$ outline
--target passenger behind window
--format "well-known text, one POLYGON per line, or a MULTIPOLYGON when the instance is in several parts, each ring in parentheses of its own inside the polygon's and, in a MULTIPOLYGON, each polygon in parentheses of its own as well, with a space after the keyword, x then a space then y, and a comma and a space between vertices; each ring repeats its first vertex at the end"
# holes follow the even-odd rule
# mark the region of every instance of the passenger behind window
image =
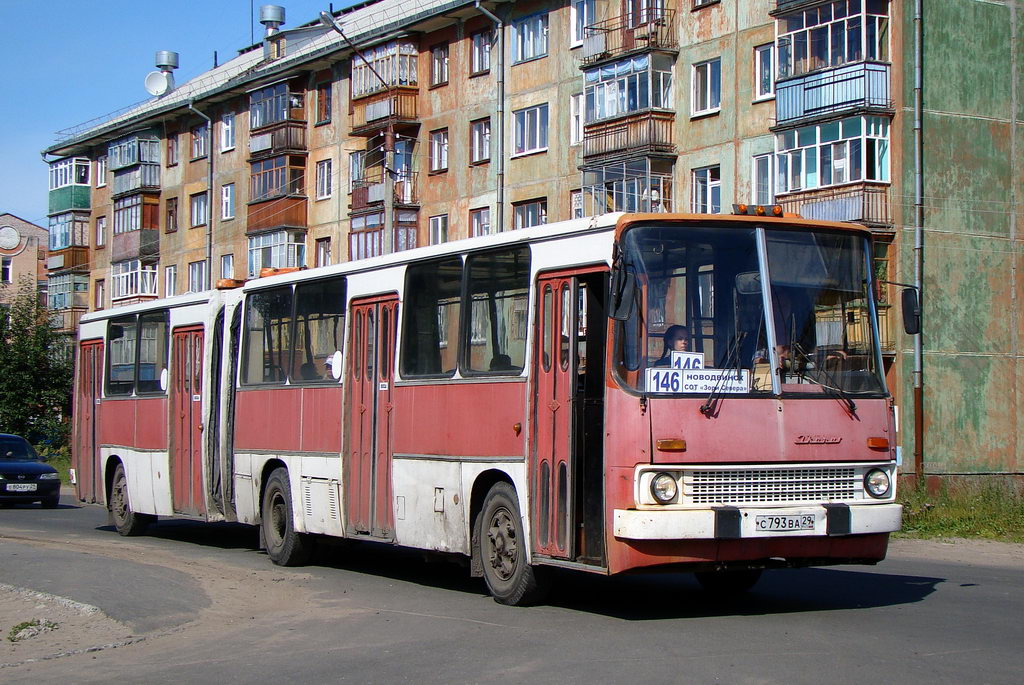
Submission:
POLYGON ((689 351, 690 335, 688 328, 682 325, 672 325, 667 329, 663 335, 664 343, 663 353, 660 359, 655 362, 654 367, 669 367, 671 364, 671 354, 673 351, 684 352, 689 351))

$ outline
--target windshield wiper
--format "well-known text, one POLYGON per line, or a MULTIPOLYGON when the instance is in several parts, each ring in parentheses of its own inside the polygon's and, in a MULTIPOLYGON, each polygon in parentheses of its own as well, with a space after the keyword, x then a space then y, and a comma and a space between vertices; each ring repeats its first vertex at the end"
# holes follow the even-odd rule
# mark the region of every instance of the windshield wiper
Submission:
MULTIPOLYGON (((739 376, 740 370, 740 351, 742 343, 747 334, 747 331, 741 331, 736 337, 722 364, 724 372, 732 371, 735 365, 736 376, 739 376)), ((721 394, 720 389, 728 373, 723 373, 719 377, 705 401, 699 409, 702 414, 709 417, 715 413, 721 394)))
POLYGON ((823 377, 828 383, 823 383, 820 378, 810 376, 797 369, 797 373, 802 377, 812 380, 826 390, 827 394, 841 401, 846 404, 851 414, 856 414, 856 404, 850 395, 842 389, 837 381, 827 370, 824 365, 818 367, 798 342, 794 341, 791 348, 805 364, 814 364, 815 371, 823 377))

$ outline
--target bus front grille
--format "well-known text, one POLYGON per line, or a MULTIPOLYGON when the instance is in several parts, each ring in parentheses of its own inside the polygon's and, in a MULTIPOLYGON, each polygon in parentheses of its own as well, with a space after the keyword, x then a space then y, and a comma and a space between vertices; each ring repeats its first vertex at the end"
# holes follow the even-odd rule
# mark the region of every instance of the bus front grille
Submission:
POLYGON ((683 504, 741 504, 745 503, 782 504, 805 502, 840 501, 858 499, 863 490, 856 469, 851 467, 821 467, 817 468, 773 468, 734 470, 724 469, 686 470, 683 480, 683 504))

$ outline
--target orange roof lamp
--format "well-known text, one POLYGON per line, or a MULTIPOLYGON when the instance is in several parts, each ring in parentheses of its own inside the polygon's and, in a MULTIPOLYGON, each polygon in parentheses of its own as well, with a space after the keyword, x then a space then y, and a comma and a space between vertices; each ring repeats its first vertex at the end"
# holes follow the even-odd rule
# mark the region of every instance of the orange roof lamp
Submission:
POLYGON ((733 205, 733 213, 741 215, 767 216, 780 217, 784 217, 784 212, 781 205, 750 205, 741 203, 733 205))

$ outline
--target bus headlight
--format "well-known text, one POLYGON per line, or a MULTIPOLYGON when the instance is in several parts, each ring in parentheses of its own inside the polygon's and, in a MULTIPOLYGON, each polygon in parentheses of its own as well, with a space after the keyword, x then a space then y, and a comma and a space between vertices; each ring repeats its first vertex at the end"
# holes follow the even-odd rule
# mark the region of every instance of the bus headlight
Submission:
POLYGON ((675 500, 678 490, 676 479, 667 473, 658 473, 652 478, 650 487, 651 493, 655 500, 661 504, 667 504, 675 500))
POLYGON ((877 498, 883 498, 887 496, 891 487, 891 482, 888 473, 880 469, 872 469, 864 476, 864 487, 870 496, 877 498))

